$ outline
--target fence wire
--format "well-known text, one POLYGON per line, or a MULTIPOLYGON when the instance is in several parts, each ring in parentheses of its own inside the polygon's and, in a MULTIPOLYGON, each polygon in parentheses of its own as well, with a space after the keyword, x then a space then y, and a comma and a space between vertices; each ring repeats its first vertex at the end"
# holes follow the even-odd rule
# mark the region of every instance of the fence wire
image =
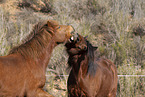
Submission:
POLYGON ((117 97, 145 97, 145 75, 118 75, 118 85, 117 89, 118 87, 117 92, 117 97))
MULTIPOLYGON (((117 97, 145 97, 145 75, 118 75, 118 82, 117 93, 117 97)), ((67 97, 67 77, 70 75, 50 75, 46 74, 46 77, 47 81, 45 86, 46 86, 48 87, 44 89, 48 90, 46 89, 49 88, 48 92, 49 90, 49 93, 51 89, 53 93, 54 89, 56 91, 58 92, 57 94, 61 94, 59 93, 63 94, 63 96, 57 95, 56 95, 54 93, 55 97, 67 97), (59 87, 64 86, 61 88, 59 87)))
MULTIPOLYGON (((145 77, 145 75, 118 75, 118 77, 145 77)), ((70 76, 68 75, 46 75, 46 77, 55 76, 70 76)))

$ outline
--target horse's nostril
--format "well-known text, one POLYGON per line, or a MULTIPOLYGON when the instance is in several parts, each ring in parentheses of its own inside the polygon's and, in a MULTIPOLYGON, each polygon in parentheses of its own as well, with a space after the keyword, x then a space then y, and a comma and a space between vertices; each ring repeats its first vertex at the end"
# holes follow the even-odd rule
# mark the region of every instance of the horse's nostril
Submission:
POLYGON ((78 46, 79 49, 83 50, 87 50, 87 47, 85 46, 78 46))
POLYGON ((72 36, 73 35, 75 31, 71 31, 72 36))
POLYGON ((81 49, 81 46, 78 46, 79 49, 81 49))
POLYGON ((73 34, 75 33, 75 30, 73 26, 71 26, 71 31, 72 29, 71 34, 73 34))
POLYGON ((86 48, 88 47, 84 46, 84 50, 88 49, 86 48))
POLYGON ((73 34, 74 36, 75 32, 74 28, 71 32, 72 36, 73 34))

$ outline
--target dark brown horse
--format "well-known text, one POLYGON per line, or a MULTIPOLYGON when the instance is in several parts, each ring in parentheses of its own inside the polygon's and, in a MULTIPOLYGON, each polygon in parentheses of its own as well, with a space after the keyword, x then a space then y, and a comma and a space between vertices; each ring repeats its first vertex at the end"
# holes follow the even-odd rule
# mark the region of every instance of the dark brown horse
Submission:
POLYGON ((75 31, 74 30, 71 26, 63 25, 59 25, 56 21, 48 20, 50 21, 38 23, 34 28, 34 29, 29 36, 28 36, 26 41, 22 44, 12 49, 7 56, 1 56, 0 59, 0 97, 27 97, 51 97, 51 95, 44 91, 42 89, 45 83, 45 74, 46 68, 48 64, 53 48, 59 44, 64 42, 70 38, 71 36, 71 32, 75 31))
POLYGON ((85 38, 78 34, 77 37, 73 39, 73 36, 70 40, 70 42, 66 43, 67 53, 68 51, 69 56, 68 63, 70 67, 72 67, 71 71, 69 75, 67 86, 68 92, 68 97, 114 97, 116 96, 117 86, 117 70, 115 66, 110 60, 103 58, 95 58, 94 53, 95 49, 97 49, 97 47, 93 47, 86 38, 85 38))

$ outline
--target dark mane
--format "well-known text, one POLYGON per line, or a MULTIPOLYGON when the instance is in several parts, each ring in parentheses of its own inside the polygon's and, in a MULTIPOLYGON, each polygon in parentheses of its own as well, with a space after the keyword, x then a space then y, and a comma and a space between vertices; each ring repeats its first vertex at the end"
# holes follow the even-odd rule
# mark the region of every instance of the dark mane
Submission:
POLYGON ((19 53, 25 57, 37 57, 37 55, 40 55, 41 51, 40 53, 40 49, 42 51, 46 44, 48 45, 50 40, 52 36, 52 32, 53 33, 50 27, 50 31, 49 31, 46 29, 47 25, 47 23, 45 22, 38 22, 40 23, 36 24, 31 32, 26 38, 23 42, 23 43, 18 46, 15 47, 10 50, 9 54, 18 53, 19 53))
POLYGON ((94 64, 94 48, 90 42, 86 40, 87 44, 88 52, 87 50, 87 55, 89 59, 88 68, 88 74, 95 75, 97 67, 97 64, 94 64))

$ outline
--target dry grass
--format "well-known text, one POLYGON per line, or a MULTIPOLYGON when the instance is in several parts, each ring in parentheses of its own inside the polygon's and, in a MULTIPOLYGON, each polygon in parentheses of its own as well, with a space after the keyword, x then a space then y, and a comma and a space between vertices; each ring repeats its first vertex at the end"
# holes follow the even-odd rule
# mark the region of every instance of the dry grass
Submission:
MULTIPOLYGON (((10 49, 21 42, 25 37, 32 29, 33 25, 37 23, 38 21, 50 19, 54 19, 58 21, 62 24, 69 24, 73 25, 77 32, 84 36, 88 35, 88 39, 94 46, 98 46, 99 48, 96 53, 97 56, 104 56, 108 58, 113 61, 116 65, 118 69, 118 74, 141 74, 145 75, 145 21, 145 4, 144 0, 119 0, 121 1, 115 0, 104 0, 100 1, 96 0, 5 0, 0 0, 0 55, 6 55, 9 50, 10 49)), ((65 97, 67 93, 66 90, 67 76, 61 77, 63 76, 55 76, 58 75, 68 75, 67 68, 67 59, 68 57, 62 44, 55 49, 53 53, 49 64, 48 65, 48 72, 45 72, 49 75, 54 75, 47 77, 47 82, 45 88, 45 90, 52 94, 56 97, 61 97, 59 96, 65 97)), ((145 82, 144 78, 119 78, 120 90, 118 97, 128 96, 135 97, 144 97, 145 87, 143 86, 145 82)))

